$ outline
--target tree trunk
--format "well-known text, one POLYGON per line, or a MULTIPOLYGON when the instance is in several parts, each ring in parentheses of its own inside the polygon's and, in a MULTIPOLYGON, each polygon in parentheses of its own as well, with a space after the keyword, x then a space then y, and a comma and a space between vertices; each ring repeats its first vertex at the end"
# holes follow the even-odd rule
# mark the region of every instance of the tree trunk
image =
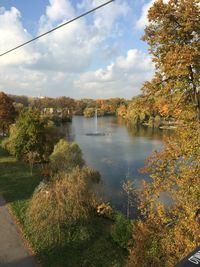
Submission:
POLYGON ((200 88, 197 88, 196 83, 195 85, 194 77, 193 73, 192 66, 187 67, 189 68, 190 76, 190 80, 193 88, 194 96, 194 103, 196 107, 197 114, 197 118, 199 122, 200 120, 200 88))

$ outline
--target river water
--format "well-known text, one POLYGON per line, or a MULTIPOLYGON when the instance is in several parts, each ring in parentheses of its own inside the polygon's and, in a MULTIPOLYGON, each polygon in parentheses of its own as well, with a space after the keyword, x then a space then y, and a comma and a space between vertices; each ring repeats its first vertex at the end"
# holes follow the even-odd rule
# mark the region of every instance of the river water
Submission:
POLYGON ((65 126, 66 135, 67 141, 75 141, 80 147, 83 153, 83 156, 87 164, 91 167, 100 172, 102 180, 102 184, 98 189, 99 197, 104 201, 110 202, 115 209, 125 211, 126 202, 122 193, 122 183, 127 177, 133 180, 137 188, 140 188, 143 180, 150 180, 149 176, 139 172, 139 169, 143 167, 145 159, 155 150, 159 151, 162 148, 164 136, 169 134, 166 130, 155 129, 144 127, 127 126, 124 121, 113 117, 102 117, 98 118, 98 131, 106 135, 94 136, 88 135, 86 134, 96 132, 94 118, 85 118, 82 116, 73 116, 73 121, 65 126))

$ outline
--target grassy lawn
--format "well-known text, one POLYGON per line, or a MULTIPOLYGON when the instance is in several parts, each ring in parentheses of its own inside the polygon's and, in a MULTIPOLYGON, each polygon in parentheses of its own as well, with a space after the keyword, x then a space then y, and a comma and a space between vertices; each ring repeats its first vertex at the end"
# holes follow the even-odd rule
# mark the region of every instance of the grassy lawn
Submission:
POLYGON ((31 177, 29 169, 24 163, 18 161, 13 157, 8 155, 4 150, 0 148, 0 192, 2 192, 6 200, 10 205, 14 214, 21 225, 24 233, 32 247, 38 259, 43 267, 96 267, 124 267, 127 256, 127 252, 117 246, 112 240, 110 236, 110 230, 112 222, 106 219, 95 217, 89 226, 94 234, 93 234, 91 239, 78 244, 67 244, 62 247, 53 247, 46 249, 43 248, 39 241, 36 242, 27 224, 25 214, 28 202, 30 199, 35 188, 42 179, 39 171, 36 167, 31 177))

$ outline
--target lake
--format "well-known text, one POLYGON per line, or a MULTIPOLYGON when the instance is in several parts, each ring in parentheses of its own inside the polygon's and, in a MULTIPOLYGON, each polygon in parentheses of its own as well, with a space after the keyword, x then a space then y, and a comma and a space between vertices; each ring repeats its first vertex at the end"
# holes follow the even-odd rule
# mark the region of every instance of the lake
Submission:
POLYGON ((115 117, 102 117, 98 118, 98 131, 106 134, 103 136, 91 136, 86 134, 95 132, 95 122, 94 118, 85 118, 82 116, 74 116, 72 123, 68 123, 65 127, 67 141, 74 141, 79 145, 82 150, 84 159, 89 166, 101 173, 102 183, 98 189, 99 197, 104 201, 110 202, 115 209, 123 211, 125 210, 126 202, 122 193, 122 184, 126 177, 133 179, 136 187, 140 188, 143 180, 149 180, 149 175, 141 174, 138 170, 144 166, 145 159, 154 151, 162 149, 163 140, 164 136, 169 132, 165 130, 155 129, 139 126, 141 127, 131 126, 127 127, 124 121, 115 117))

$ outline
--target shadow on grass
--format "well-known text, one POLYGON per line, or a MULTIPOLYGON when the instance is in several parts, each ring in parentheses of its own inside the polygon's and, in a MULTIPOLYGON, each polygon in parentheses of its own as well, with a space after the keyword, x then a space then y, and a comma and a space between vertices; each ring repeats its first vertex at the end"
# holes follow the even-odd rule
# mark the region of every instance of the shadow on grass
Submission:
POLYGON ((16 161, 14 157, 8 156, 5 152, 0 149, 0 191, 3 195, 5 197, 6 201, 10 203, 21 200, 25 200, 29 199, 35 188, 39 183, 42 179, 37 168, 36 167, 33 176, 30 175, 30 171, 28 167, 22 162, 16 161))
MULTIPOLYGON (((33 235, 32 230, 27 228, 26 219, 26 210, 28 202, 35 188, 42 179, 39 173, 39 169, 35 168, 33 176, 30 175, 30 170, 25 163, 17 161, 0 149, 0 192, 2 192, 4 197, 11 205, 14 213, 21 224, 28 239, 36 252, 36 256, 44 267, 121 267, 125 266, 125 262, 128 256, 126 251, 118 247, 112 240, 110 236, 110 229, 112 221, 97 217, 94 221, 90 221, 88 226, 90 233, 94 233, 89 240, 76 243, 65 243, 65 245, 61 247, 55 244, 51 247, 46 248, 43 244, 42 240, 40 238, 39 242, 35 242, 35 237, 33 235)), ((28 258, 26 259, 22 259, 17 262, 5 263, 4 267, 33 266, 27 264, 28 258)))
POLYGON ((32 257, 28 256, 28 257, 20 259, 7 262, 1 262, 1 259, 0 262, 0 266, 3 267, 38 267, 38 266, 32 257))
POLYGON ((36 256, 41 260, 42 266, 47 267, 84 267, 124 267, 128 256, 128 252, 118 247, 113 241, 110 235, 110 229, 111 223, 106 219, 97 218, 92 224, 96 232, 92 239, 89 241, 82 242, 78 244, 72 244, 61 247, 55 245, 55 247, 51 247, 48 249, 40 251, 36 256))

